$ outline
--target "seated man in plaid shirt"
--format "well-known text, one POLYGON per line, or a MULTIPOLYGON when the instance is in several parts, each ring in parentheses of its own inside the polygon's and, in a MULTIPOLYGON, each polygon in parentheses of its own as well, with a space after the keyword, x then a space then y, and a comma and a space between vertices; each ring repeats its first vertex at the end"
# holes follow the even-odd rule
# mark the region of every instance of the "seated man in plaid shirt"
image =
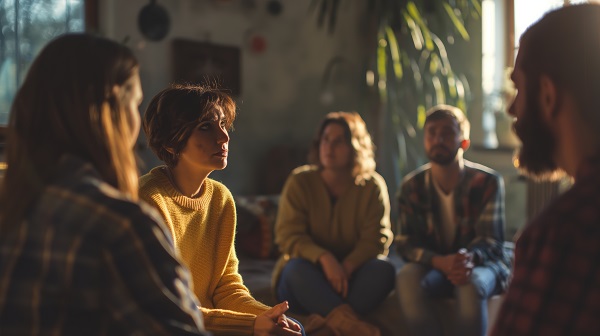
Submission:
POLYGON ((431 298, 453 297, 458 301, 456 315, 456 335, 484 335, 487 328, 487 298, 505 289, 510 270, 510 259, 503 249, 504 237, 504 189, 502 177, 492 169, 463 159, 463 153, 469 146, 469 123, 462 111, 454 106, 440 105, 428 111, 424 127, 425 133, 424 146, 430 162, 410 174, 404 179, 399 196, 399 211, 401 231, 397 238, 398 251, 407 263, 400 271, 397 278, 397 291, 404 316, 412 335, 442 335, 442 327, 431 306, 431 298))
POLYGON ((522 141, 519 159, 521 167, 537 176, 560 176, 559 170, 574 178, 574 183, 571 188, 556 199, 526 227, 516 244, 514 275, 493 330, 493 335, 600 335, 600 90, 600 4, 571 5, 548 13, 522 35, 514 70, 511 77, 518 91, 508 113, 516 118, 514 129, 522 141))

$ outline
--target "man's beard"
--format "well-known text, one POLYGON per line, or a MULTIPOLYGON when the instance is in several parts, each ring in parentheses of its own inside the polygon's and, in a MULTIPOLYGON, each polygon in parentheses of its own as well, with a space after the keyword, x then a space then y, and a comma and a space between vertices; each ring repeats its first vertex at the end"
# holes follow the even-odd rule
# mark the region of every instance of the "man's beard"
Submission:
POLYGON ((427 155, 430 161, 442 166, 448 165, 455 161, 456 156, 460 147, 459 146, 453 151, 441 145, 439 145, 431 148, 427 155), (437 148, 442 148, 443 150, 441 153, 433 154, 433 151, 437 148))
POLYGON ((538 180, 557 180, 564 176, 564 172, 560 170, 555 161, 554 156, 556 148, 556 139, 542 117, 542 113, 537 99, 539 91, 535 88, 526 88, 533 89, 526 92, 533 92, 526 97, 526 110, 522 117, 518 119, 513 126, 515 132, 522 142, 522 146, 518 152, 519 169, 531 178, 538 180))

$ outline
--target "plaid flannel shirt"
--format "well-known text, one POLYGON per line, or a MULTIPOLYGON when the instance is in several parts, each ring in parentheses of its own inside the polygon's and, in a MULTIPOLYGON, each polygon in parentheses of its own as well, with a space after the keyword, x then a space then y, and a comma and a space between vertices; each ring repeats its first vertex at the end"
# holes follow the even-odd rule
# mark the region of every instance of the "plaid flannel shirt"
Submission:
POLYGON ((167 231, 150 208, 127 200, 120 192, 103 182, 92 166, 74 157, 66 156, 61 159, 58 177, 45 188, 30 209, 26 218, 10 235, 2 238, 0 248, 0 335, 206 335, 195 297, 188 286, 190 282, 188 271, 178 263, 167 231))
POLYGON ((600 155, 583 165, 576 175, 576 181, 572 188, 557 198, 536 218, 528 225, 517 241, 515 253, 515 266, 512 280, 494 327, 492 335, 501 336, 542 335, 546 336, 563 335, 600 335, 600 155))
POLYGON ((405 177, 398 198, 400 233, 396 239, 398 251, 406 261, 430 265, 433 256, 455 253, 463 247, 473 253, 476 266, 490 267, 496 274, 497 278, 503 289, 506 288, 510 272, 510 255, 504 248, 504 187, 502 177, 490 168, 465 160, 463 175, 459 184, 454 191, 454 198, 456 233, 452 246, 448 249, 444 243, 439 201, 431 175, 431 164, 426 164, 405 177))

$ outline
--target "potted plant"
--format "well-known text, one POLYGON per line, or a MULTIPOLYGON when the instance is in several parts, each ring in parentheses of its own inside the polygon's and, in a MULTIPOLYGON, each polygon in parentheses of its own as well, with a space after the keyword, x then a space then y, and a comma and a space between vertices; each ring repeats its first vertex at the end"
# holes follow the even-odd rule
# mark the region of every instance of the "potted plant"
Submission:
MULTIPOLYGON (((471 90, 466 76, 453 70, 447 47, 459 41, 469 41, 470 37, 467 24, 469 20, 481 20, 481 0, 364 0, 364 14, 372 37, 369 46, 371 56, 368 61, 365 87, 370 101, 369 113, 373 114, 379 125, 375 125, 375 141, 380 149, 384 147, 385 156, 377 161, 390 160, 393 167, 389 170, 395 176, 387 176, 388 186, 393 191, 405 174, 426 162, 422 142, 422 132, 426 110, 433 105, 444 103, 459 107, 468 115, 468 108, 471 97, 471 90)), ((343 3, 350 0, 312 0, 311 10, 317 13, 317 24, 332 34, 335 30, 337 19, 342 13, 343 3)))

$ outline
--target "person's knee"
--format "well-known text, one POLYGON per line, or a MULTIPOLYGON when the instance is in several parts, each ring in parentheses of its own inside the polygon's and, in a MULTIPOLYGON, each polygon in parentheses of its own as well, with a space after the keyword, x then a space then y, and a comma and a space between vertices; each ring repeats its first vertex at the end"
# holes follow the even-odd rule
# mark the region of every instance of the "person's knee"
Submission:
POLYGON ((380 284, 378 285, 388 288, 394 286, 394 280, 396 275, 396 271, 394 267, 391 263, 384 260, 374 260, 371 264, 368 270, 370 277, 377 280, 380 284))
POLYGON ((482 278, 479 274, 480 273, 473 272, 470 277, 470 284, 467 286, 472 287, 468 289, 473 292, 481 299, 485 297, 485 290, 484 288, 485 284, 482 278))
POLYGON ((482 308, 485 303, 485 301, 479 293, 480 289, 473 284, 469 283, 461 286, 456 287, 456 298, 458 302, 458 313, 462 318, 464 320, 478 320, 480 317, 482 312, 482 308))
POLYGON ((312 264, 308 261, 304 259, 300 258, 293 258, 288 261, 283 270, 282 275, 287 276, 293 277, 297 277, 302 275, 306 273, 311 268, 312 264))
POLYGON ((373 268, 379 272, 389 274, 395 274, 395 269, 392 263, 386 260, 377 259, 373 259, 373 260, 369 262, 373 268))
POLYGON ((395 287, 395 269, 393 265, 385 260, 373 259, 368 261, 354 273, 350 282, 350 287, 348 297, 348 303, 358 312, 362 314, 373 309, 373 305, 377 305, 383 301, 395 287), (365 291, 366 287, 370 290, 365 291))
POLYGON ((421 285, 421 281, 426 271, 425 267, 418 264, 408 263, 403 266, 396 277, 396 292, 401 304, 407 309, 417 301, 421 301, 426 299, 426 295, 421 285))
POLYGON ((421 265, 414 263, 406 263, 401 269, 396 277, 397 287, 407 287, 412 288, 418 286, 420 287, 420 283, 422 279, 426 272, 426 269, 421 265))
POLYGON ((481 300, 481 297, 479 289, 475 284, 471 283, 466 283, 468 284, 461 285, 456 287, 457 296, 460 298, 465 298, 463 299, 467 301, 469 300, 473 301, 477 300, 481 300))
POLYGON ((497 281, 494 273, 490 270, 484 269, 480 269, 476 268, 470 275, 470 282, 473 286, 475 291, 481 299, 485 299, 494 294, 496 286, 497 281))
POLYGON ((301 258, 295 258, 290 260, 285 266, 283 270, 281 275, 280 282, 284 282, 289 284, 293 287, 297 286, 302 284, 307 277, 311 277, 315 275, 318 271, 315 265, 309 261, 301 258))

